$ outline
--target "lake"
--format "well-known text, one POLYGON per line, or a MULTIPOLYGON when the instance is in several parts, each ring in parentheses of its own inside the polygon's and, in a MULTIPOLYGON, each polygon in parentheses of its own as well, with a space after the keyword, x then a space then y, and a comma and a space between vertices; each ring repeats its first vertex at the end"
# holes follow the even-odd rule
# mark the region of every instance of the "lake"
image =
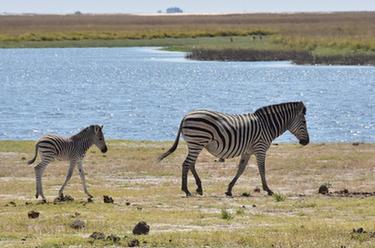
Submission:
MULTIPOLYGON (((290 101, 304 101, 307 108, 307 120, 311 142, 375 142, 375 67, 365 66, 297 66, 287 62, 206 62, 185 60, 185 53, 161 51, 155 48, 61 48, 56 49, 0 49, 0 139, 33 140, 46 133, 69 135, 74 134, 84 127, 95 123, 104 124, 104 131, 107 139, 160 140, 174 140, 181 119, 189 110, 205 108, 230 113, 254 112, 257 108, 267 105, 290 101)), ((281 142, 296 142, 295 138, 290 134, 277 139, 281 142)))

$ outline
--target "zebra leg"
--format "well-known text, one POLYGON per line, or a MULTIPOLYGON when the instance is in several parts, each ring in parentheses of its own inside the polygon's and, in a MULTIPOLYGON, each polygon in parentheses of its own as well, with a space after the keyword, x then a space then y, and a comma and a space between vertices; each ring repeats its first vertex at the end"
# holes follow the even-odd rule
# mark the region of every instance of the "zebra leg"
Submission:
POLYGON ((42 198, 43 202, 46 202, 46 199, 43 193, 42 182, 42 178, 44 171, 47 166, 49 162, 44 160, 37 165, 34 168, 36 180, 36 192, 35 196, 37 199, 40 195, 42 198))
POLYGON ((189 166, 190 170, 192 173, 195 179, 197 187, 196 191, 199 195, 203 195, 203 191, 201 181, 195 168, 195 164, 189 166))
POLYGON ((263 190, 267 191, 268 195, 273 195, 273 191, 269 188, 266 181, 265 170, 265 152, 261 152, 256 154, 257 161, 259 172, 261 177, 263 190))
POLYGON ((181 189, 186 193, 186 196, 191 196, 191 193, 189 192, 187 184, 188 180, 188 175, 189 169, 193 168, 192 172, 195 178, 197 186, 198 186, 197 190, 198 194, 199 192, 203 192, 202 190, 201 181, 195 169, 195 163, 198 156, 204 146, 195 147, 189 147, 189 142, 188 144, 188 154, 182 166, 182 185, 181 189))
POLYGON ((68 182, 71 178, 73 173, 73 171, 76 165, 76 161, 72 160, 71 159, 67 174, 65 181, 61 187, 59 191, 59 197, 62 198, 63 198, 63 193, 64 189, 68 182))
POLYGON ((239 163, 237 172, 235 176, 229 184, 228 187, 227 192, 224 193, 228 196, 232 196, 232 189, 238 179, 243 173, 247 165, 250 158, 251 154, 245 154, 245 153, 241 155, 240 163, 239 163))
POLYGON ((78 162, 78 168, 81 179, 84 192, 87 194, 90 199, 94 197, 88 192, 86 184, 85 176, 83 167, 82 160, 78 162))

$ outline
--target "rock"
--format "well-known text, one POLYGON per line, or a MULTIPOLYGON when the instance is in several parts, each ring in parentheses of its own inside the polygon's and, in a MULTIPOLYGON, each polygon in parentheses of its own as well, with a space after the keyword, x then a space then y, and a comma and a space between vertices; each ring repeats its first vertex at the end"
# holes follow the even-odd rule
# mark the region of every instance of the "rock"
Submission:
POLYGON ((259 187, 257 187, 253 190, 255 191, 253 192, 260 193, 260 191, 261 191, 259 187))
POLYGON ((104 203, 114 203, 114 201, 112 197, 105 195, 103 195, 103 199, 104 203))
POLYGON ((132 204, 130 202, 126 202, 126 206, 130 206, 132 204))
POLYGON ((142 221, 137 224, 136 225, 133 229, 133 234, 136 235, 140 235, 144 234, 145 235, 149 233, 150 229, 149 225, 147 225, 147 223, 143 221, 142 221))
POLYGON ((22 157, 21 160, 26 160, 26 157, 22 157))
POLYGON ((73 222, 70 226, 71 228, 76 229, 81 229, 85 228, 85 222, 82 221, 78 219, 74 221, 73 222))
POLYGON ((359 144, 359 142, 355 142, 351 144, 354 146, 358 146, 359 144))
POLYGON ((327 185, 324 184, 320 186, 318 192, 320 194, 328 194, 329 193, 329 189, 328 189, 327 185))
POLYGON ((28 214, 28 218, 33 219, 38 218, 40 214, 39 212, 35 211, 31 210, 33 211, 29 211, 28 214))
POLYGON ((89 237, 94 239, 97 240, 104 240, 105 238, 105 234, 101 232, 93 232, 89 237))
POLYGON ((128 242, 128 247, 138 247, 140 243, 139 244, 139 240, 135 239, 132 240, 128 242))
POLYGON ((25 202, 25 205, 32 205, 32 202, 25 202))
POLYGON ((353 229, 353 233, 359 233, 357 234, 366 233, 366 231, 361 227, 357 229, 353 229))
POLYGON ((256 208, 256 204, 253 204, 252 207, 255 208, 256 208))
POLYGON ((250 193, 245 192, 241 194, 243 195, 241 196, 246 197, 250 197, 250 193))
POLYGON ((112 241, 112 242, 116 243, 120 242, 121 238, 116 235, 112 234, 108 236, 107 239, 108 240, 112 241))

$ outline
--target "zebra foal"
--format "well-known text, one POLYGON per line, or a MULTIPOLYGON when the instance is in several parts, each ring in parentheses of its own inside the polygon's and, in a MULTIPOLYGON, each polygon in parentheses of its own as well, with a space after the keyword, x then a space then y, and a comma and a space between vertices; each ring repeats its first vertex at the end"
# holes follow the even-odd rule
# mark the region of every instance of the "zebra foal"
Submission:
POLYGON ((63 137, 55 135, 46 135, 39 139, 35 146, 35 153, 34 158, 27 162, 30 165, 35 162, 39 151, 39 153, 41 160, 34 168, 36 180, 36 197, 37 199, 40 195, 44 201, 46 201, 42 187, 42 179, 43 173, 48 164, 56 160, 70 161, 70 164, 65 181, 59 191, 59 197, 62 198, 64 189, 71 177, 74 169, 77 165, 81 179, 84 191, 90 199, 94 197, 88 192, 86 184, 83 166, 83 160, 87 151, 92 145, 96 145, 103 153, 107 152, 107 148, 102 130, 104 126, 92 125, 82 130, 77 134, 70 137, 63 137))
POLYGON ((303 102, 290 102, 280 104, 272 105, 260 108, 253 113, 244 114, 240 115, 223 113, 205 110, 199 110, 188 113, 182 120, 174 143, 171 148, 159 157, 159 162, 176 150, 181 133, 186 142, 188 147, 188 154, 182 165, 182 189, 188 197, 191 195, 187 186, 187 174, 190 169, 195 179, 197 187, 196 192, 202 195, 203 191, 201 181, 195 169, 195 163, 198 156, 203 148, 213 155, 221 159, 231 158, 241 156, 237 173, 228 186, 226 195, 231 196, 233 187, 238 179, 243 173, 251 155, 255 154, 263 188, 270 195, 274 194, 267 184, 265 174, 265 163, 266 153, 273 140, 288 130, 299 140, 300 144, 305 145, 309 144, 309 136, 305 120, 306 108, 303 102))

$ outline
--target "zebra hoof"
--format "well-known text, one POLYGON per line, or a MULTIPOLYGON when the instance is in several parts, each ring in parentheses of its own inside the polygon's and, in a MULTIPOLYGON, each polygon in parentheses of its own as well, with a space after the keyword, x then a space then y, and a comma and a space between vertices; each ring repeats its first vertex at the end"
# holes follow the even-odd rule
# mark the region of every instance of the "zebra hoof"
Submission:
POLYGON ((267 193, 270 197, 271 196, 274 194, 271 190, 268 190, 267 193))
POLYGON ((226 193, 225 191, 225 195, 231 197, 232 197, 232 193, 227 191, 226 193))
POLYGON ((201 188, 197 188, 199 189, 196 189, 196 191, 199 195, 203 195, 203 190, 201 188))

